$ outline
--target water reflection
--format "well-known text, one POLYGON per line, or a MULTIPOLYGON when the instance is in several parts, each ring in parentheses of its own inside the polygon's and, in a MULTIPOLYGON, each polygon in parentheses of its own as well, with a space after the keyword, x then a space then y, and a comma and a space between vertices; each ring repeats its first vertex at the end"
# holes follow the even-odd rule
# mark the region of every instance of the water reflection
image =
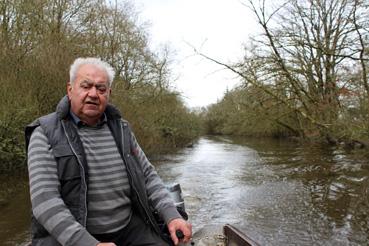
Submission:
POLYGON ((6 189, 16 189, 16 191, 12 197, 7 197, 6 201, 3 201, 0 205, 0 245, 9 246, 15 246, 13 245, 24 246, 29 241, 30 215, 31 215, 30 208, 30 201, 28 191, 27 179, 24 175, 17 177, 2 177, 0 180, 0 185, 3 192, 6 189))

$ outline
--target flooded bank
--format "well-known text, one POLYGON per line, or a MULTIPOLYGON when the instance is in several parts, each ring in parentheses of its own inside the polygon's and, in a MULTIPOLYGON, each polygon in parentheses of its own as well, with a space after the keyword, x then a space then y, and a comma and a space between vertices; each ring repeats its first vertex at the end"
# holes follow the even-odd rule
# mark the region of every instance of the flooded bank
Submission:
MULTIPOLYGON (((369 160, 352 156, 339 149, 317 146, 298 145, 294 143, 269 139, 256 139, 217 137, 206 137, 200 139, 194 146, 169 155, 162 156, 153 162, 156 166, 159 174, 166 183, 180 183, 186 204, 187 209, 196 234, 230 223, 235 225, 262 245, 363 245, 369 241, 369 160)), ((5 239, 5 245, 22 245, 29 234, 29 212, 28 189, 22 188, 7 206, 0 206, 0 238, 5 239)))

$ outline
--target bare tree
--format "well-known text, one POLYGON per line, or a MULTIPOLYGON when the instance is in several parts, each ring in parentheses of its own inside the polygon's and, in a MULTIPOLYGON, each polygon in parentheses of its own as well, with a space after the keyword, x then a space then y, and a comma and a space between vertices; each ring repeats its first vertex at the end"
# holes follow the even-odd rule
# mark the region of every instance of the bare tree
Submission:
POLYGON ((355 14, 359 9, 363 10, 364 6, 357 1, 345 0, 326 0, 322 1, 312 0, 305 1, 295 0, 287 1, 268 15, 264 0, 258 7, 254 1, 249 0, 247 5, 255 15, 264 32, 264 39, 257 39, 259 46, 259 52, 256 57, 265 61, 264 72, 273 78, 275 87, 284 88, 285 92, 283 95, 289 97, 284 99, 292 103, 299 114, 312 123, 318 126, 323 135, 332 138, 331 133, 341 113, 340 91, 348 81, 343 81, 342 77, 343 67, 352 65, 357 60, 361 61, 365 75, 365 59, 363 59, 363 52, 365 45, 359 31, 358 26, 355 22, 355 14), (355 43, 361 40, 361 48, 357 49, 355 43))

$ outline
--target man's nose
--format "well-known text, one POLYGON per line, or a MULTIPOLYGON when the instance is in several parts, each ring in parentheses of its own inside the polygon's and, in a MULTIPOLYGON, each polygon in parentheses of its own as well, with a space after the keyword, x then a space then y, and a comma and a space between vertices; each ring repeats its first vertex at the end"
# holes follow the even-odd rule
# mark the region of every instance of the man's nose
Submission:
POLYGON ((94 86, 92 86, 88 92, 88 96, 93 97, 98 97, 97 92, 97 88, 94 86))

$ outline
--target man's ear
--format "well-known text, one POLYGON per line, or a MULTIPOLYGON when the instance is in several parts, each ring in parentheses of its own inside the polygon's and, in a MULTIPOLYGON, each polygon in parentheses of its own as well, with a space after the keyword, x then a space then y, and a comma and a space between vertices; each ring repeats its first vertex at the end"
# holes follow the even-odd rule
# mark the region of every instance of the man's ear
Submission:
POLYGON ((67 92, 67 94, 70 99, 71 95, 72 87, 71 82, 67 82, 67 88, 66 86, 67 92))

